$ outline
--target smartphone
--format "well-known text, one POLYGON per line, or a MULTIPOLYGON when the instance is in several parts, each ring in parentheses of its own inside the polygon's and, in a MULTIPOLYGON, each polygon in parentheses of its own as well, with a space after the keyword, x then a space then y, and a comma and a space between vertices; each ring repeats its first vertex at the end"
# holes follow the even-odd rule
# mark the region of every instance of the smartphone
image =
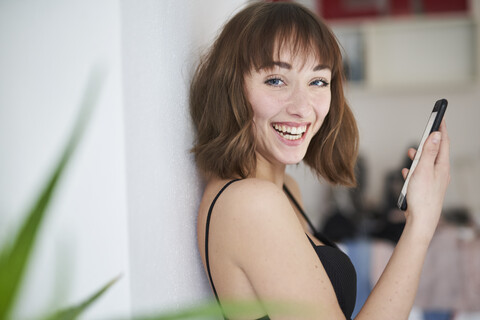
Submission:
POLYGON ((412 175, 417 165, 423 150, 423 146, 426 140, 431 133, 438 130, 446 110, 448 102, 446 99, 439 99, 435 104, 426 126, 420 143, 406 178, 397 203, 398 208, 404 211, 407 209, 407 203, 406 199, 407 189, 411 175, 412 175))

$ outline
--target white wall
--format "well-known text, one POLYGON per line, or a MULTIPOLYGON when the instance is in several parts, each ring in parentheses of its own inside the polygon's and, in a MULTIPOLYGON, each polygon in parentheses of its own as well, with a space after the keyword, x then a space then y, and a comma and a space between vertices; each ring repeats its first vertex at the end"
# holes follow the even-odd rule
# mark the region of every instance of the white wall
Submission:
POLYGON ((127 316, 130 308, 126 213, 123 112, 122 107, 120 60, 120 9, 117 1, 69 0, 26 1, 0 1, 0 224, 0 242, 14 230, 56 162, 74 121, 89 72, 96 62, 102 61, 108 72, 101 96, 85 135, 63 179, 48 216, 42 228, 36 253, 23 291, 19 297, 21 302, 14 318, 23 317, 38 318, 41 313, 51 308, 79 302, 122 272, 123 277, 84 317, 104 318, 122 314, 127 316))
POLYGON ((241 5, 243 1, 222 1, 218 0, 202 1, 146 1, 122 0, 123 60, 126 131, 130 261, 131 267, 131 292, 132 314, 138 314, 187 306, 212 296, 198 252, 196 241, 196 213, 202 191, 202 184, 196 172, 190 151, 193 137, 188 110, 188 89, 194 66, 200 53, 229 15, 241 5))
POLYGON ((15 316, 35 317, 50 307, 78 302, 116 275, 122 273, 123 277, 105 296, 88 311, 84 318, 103 318, 121 315, 137 314, 184 306, 212 296, 196 248, 196 211, 202 188, 189 151, 192 139, 187 103, 187 90, 194 66, 202 50, 212 39, 221 25, 245 1, 151 1, 139 3, 134 1, 45 1, 0 2, 0 149, 2 153, 0 160, 0 239, 5 239, 7 230, 14 229, 53 165, 72 126, 88 73, 95 62, 102 59, 109 72, 101 98, 87 132, 71 164, 42 231, 39 244, 15 316))
POLYGON ((45 1, 0 2, 0 149, 0 241, 16 227, 56 160, 73 123, 87 76, 93 64, 100 60, 108 66, 108 76, 101 98, 87 132, 71 164, 42 231, 32 269, 28 274, 16 317, 35 317, 51 307, 80 301, 120 272, 124 277, 88 311, 84 318, 105 318, 128 315, 181 307, 212 296, 197 252, 196 241, 196 211, 203 185, 196 173, 189 150, 192 139, 187 103, 187 90, 194 66, 201 52, 214 36, 221 25, 245 1, 148 1, 139 3, 134 1, 45 1))

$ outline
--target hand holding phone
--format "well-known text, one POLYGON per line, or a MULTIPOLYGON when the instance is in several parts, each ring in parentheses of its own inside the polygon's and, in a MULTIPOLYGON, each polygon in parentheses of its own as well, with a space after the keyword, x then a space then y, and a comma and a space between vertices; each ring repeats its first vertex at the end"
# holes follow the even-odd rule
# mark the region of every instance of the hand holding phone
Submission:
POLYGON ((445 113, 448 103, 447 99, 439 99, 435 104, 424 131, 422 138, 407 176, 404 183, 402 190, 397 203, 398 208, 405 211, 407 208, 407 204, 406 197, 408 185, 410 178, 414 171, 417 165, 423 150, 423 146, 430 133, 434 132, 439 130, 439 127, 445 113))

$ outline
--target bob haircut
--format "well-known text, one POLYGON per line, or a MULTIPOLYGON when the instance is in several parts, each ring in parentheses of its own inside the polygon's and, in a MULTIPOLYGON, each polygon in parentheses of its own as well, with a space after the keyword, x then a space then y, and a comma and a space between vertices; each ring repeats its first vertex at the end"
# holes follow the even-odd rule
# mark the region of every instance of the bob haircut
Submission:
POLYGON ((249 5, 229 20, 206 55, 202 58, 193 78, 190 89, 190 112, 196 132, 196 139, 192 149, 198 167, 206 177, 213 176, 225 179, 255 175, 256 165, 255 139, 252 107, 246 97, 244 85, 245 75, 264 66, 271 66, 283 48, 289 48, 292 54, 306 57, 311 54, 332 70, 330 109, 320 129, 312 139, 304 158, 305 163, 318 175, 331 183, 352 186, 356 184, 354 170, 358 149, 358 131, 354 117, 345 99, 343 91, 344 77, 341 52, 336 39, 329 27, 309 10, 298 4, 257 2, 249 5))

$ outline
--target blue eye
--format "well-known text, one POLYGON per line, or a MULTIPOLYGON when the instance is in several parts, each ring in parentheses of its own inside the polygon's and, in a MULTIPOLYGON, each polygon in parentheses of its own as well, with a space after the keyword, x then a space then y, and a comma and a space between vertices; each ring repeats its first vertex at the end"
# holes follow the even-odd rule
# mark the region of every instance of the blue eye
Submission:
POLYGON ((310 85, 322 87, 328 87, 329 85, 329 84, 326 80, 319 79, 312 81, 310 84, 310 85))
POLYGON ((279 78, 271 78, 267 80, 266 79, 265 84, 272 86, 280 86, 284 84, 283 80, 282 80, 279 78))

